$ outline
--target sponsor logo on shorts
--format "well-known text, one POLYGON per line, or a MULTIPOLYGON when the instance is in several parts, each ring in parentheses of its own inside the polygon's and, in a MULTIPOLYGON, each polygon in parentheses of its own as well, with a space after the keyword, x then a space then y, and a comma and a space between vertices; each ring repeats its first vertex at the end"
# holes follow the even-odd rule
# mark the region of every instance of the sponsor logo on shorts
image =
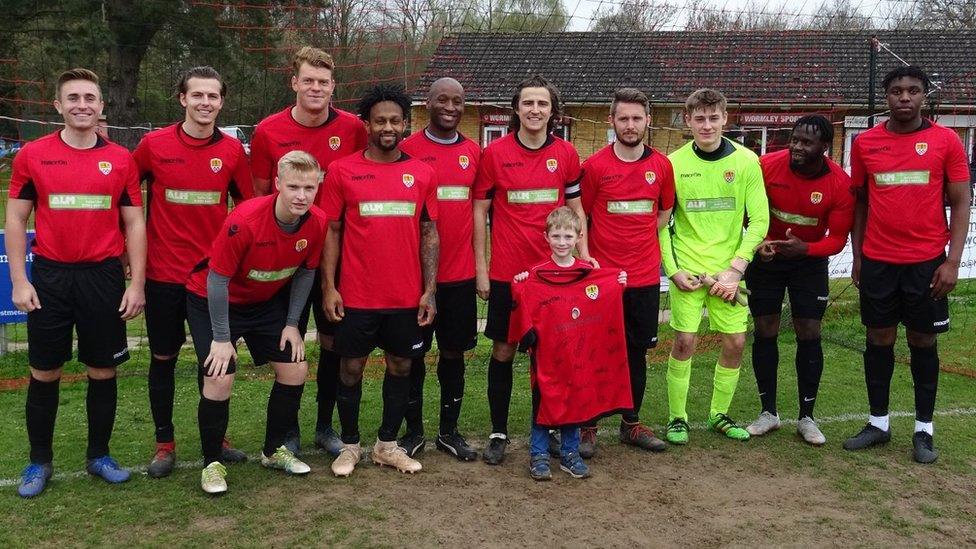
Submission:
POLYGON ((578 319, 581 313, 579 308, 575 307, 573 307, 571 311, 571 318, 574 320, 578 319))
POLYGON ((295 244, 295 251, 297 252, 301 252, 307 247, 308 243, 307 239, 302 238, 304 239, 299 239, 295 244))
POLYGON ((403 174, 402 179, 403 184, 408 188, 411 188, 414 184, 415 183, 415 179, 413 175, 411 174, 403 174))
POLYGON ((821 192, 812 192, 810 196, 810 200, 812 204, 818 204, 822 201, 823 195, 821 192))
POLYGON ((689 212, 703 212, 726 211, 735 211, 735 197, 719 197, 717 198, 689 199, 685 201, 685 209, 689 212))
POLYGON ((297 267, 292 267, 274 271, 264 271, 253 269, 249 270, 246 278, 259 282, 273 282, 283 280, 292 276, 297 271, 297 267))
POLYGON ((919 142, 915 144, 915 149, 916 153, 920 156, 924 155, 927 151, 929 145, 925 142, 919 142))
POLYGON ((735 172, 732 170, 726 170, 723 175, 726 182, 730 184, 734 182, 735 178, 735 172))
POLYGON ((655 172, 651 171, 646 171, 644 175, 645 175, 645 179, 648 184, 651 185, 655 182, 656 178, 656 176, 655 172))
POLYGON ((98 161, 98 168, 101 173, 106 176, 110 174, 113 166, 110 162, 106 161, 98 161))
POLYGON ((769 209, 772 215, 781 221, 791 224, 805 226, 815 226, 819 224, 819 219, 815 217, 809 217, 798 214, 787 212, 771 207, 769 209))
POLYGON ((654 205, 654 200, 635 200, 633 201, 609 201, 607 204, 607 211, 612 214, 648 214, 653 213, 654 205))
POLYGON ((817 300, 820 301, 827 301, 829 300, 829 296, 817 296, 817 300))
POLYGON ((525 204, 548 203, 554 203, 558 201, 559 193, 557 189, 537 189, 535 190, 511 190, 507 192, 507 196, 509 204, 525 204))
POLYGON ((359 214, 364 217, 377 216, 414 216, 416 211, 416 204, 412 202, 400 201, 376 201, 372 202, 361 202, 359 205, 359 214))
POLYGON ((936 327, 946 326, 950 323, 950 319, 946 318, 948 319, 933 322, 933 326, 936 327))
POLYGON ((220 203, 221 196, 221 192, 217 191, 196 191, 173 189, 165 189, 165 198, 166 202, 185 205, 216 205, 220 203))
POLYGON ((588 285, 585 289, 586 296, 592 300, 596 300, 599 295, 599 287, 596 285, 588 285))
POLYGON ((551 158, 546 160, 546 166, 549 172, 553 173, 557 170, 558 166, 558 163, 556 159, 551 158))
POLYGON ((916 171, 907 171, 883 172, 875 173, 875 183, 880 186, 913 185, 925 185, 929 184, 930 174, 929 170, 918 170, 916 171))
POLYGON ((458 160, 459 166, 464 170, 465 170, 469 167, 470 161, 469 157, 465 155, 459 155, 458 160))
POLYGON ((437 190, 437 197, 439 200, 450 201, 467 201, 470 196, 470 188, 463 186, 439 186, 437 190))
POLYGON ((211 170, 215 173, 219 173, 222 168, 222 160, 219 158, 211 158, 210 161, 210 166, 211 170))
POLYGON ((423 341, 422 341, 412 345, 411 349, 419 349, 423 347, 423 341))
POLYGON ((51 194, 48 198, 49 208, 54 209, 97 210, 107 210, 111 208, 112 203, 112 199, 110 195, 85 194, 51 194))
POLYGON ((114 354, 112 358, 115 359, 122 357, 128 353, 129 351, 128 347, 126 347, 114 354))
POLYGON ((335 151, 339 149, 341 145, 341 141, 340 137, 336 136, 330 136, 328 143, 331 150, 335 151))

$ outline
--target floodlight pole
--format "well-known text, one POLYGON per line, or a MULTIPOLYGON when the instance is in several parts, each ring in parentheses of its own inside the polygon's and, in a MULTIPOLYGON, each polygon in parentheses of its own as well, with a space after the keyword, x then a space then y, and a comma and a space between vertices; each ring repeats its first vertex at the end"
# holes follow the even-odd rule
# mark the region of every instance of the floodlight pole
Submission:
POLYGON ((869 63, 868 102, 868 108, 869 112, 867 122, 867 127, 872 128, 875 122, 876 96, 875 88, 876 86, 876 76, 877 54, 880 44, 875 34, 870 38, 869 63))

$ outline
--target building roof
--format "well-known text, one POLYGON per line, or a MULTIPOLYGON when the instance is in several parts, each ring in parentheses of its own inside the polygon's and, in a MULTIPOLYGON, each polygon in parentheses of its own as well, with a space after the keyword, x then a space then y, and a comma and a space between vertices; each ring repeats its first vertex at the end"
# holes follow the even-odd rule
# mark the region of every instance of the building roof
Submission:
MULTIPOLYGON (((976 105, 976 30, 952 31, 804 31, 598 33, 594 32, 534 33, 463 33, 442 38, 418 85, 418 100, 434 79, 448 75, 463 83, 469 101, 509 102, 516 83, 531 73, 545 75, 561 90, 565 103, 607 103, 614 89, 626 85, 643 89, 654 103, 681 103, 690 92, 701 87, 714 87, 723 91, 734 104, 784 104, 867 105, 870 36, 876 35, 890 50, 908 62, 925 68, 944 89, 931 98, 945 105, 976 105)), ((903 64, 883 48, 878 54, 877 73, 878 88, 886 71, 903 64)))

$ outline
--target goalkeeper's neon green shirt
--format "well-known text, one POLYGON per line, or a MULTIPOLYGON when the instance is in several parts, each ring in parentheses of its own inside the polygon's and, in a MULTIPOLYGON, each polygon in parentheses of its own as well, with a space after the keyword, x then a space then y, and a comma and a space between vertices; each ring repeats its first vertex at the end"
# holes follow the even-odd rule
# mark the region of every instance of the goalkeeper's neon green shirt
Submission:
POLYGON ((663 265, 668 278, 681 269, 693 275, 705 273, 714 274, 728 269, 735 256, 751 262, 755 250, 766 235, 769 223, 769 212, 762 174, 757 154, 736 142, 723 137, 723 145, 712 153, 698 153, 693 140, 668 156, 674 168, 675 192, 675 204, 671 223, 659 232, 663 265), (701 157, 717 157, 711 161, 701 157))

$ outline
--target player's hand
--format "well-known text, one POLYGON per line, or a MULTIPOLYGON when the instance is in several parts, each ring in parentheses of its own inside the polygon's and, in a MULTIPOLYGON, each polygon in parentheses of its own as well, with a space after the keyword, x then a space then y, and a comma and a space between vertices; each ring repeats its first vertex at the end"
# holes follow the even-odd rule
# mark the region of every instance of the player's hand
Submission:
POLYGON ((490 285, 489 278, 486 272, 485 274, 478 273, 476 276, 476 291, 479 298, 483 300, 488 300, 489 296, 490 285))
POLYGON ((617 278, 618 283, 626 287, 627 283, 627 275, 626 271, 620 271, 617 278))
POLYGON ((946 261, 936 269, 930 285, 932 299, 939 299, 945 296, 955 288, 958 278, 959 263, 946 261))
POLYGON ((41 308, 38 296, 34 287, 28 280, 20 283, 14 283, 12 290, 12 302, 19 311, 28 313, 41 308))
POLYGON ((680 270, 670 277, 673 283, 682 291, 691 292, 699 289, 702 285, 701 281, 686 271, 680 270))
POLYGON ((138 286, 134 284, 130 284, 124 293, 118 310, 121 314, 122 320, 127 321, 136 317, 141 314, 145 306, 145 296, 144 287, 138 286))
POLYGON ((287 343, 291 345, 291 354, 292 362, 300 362, 305 360, 305 344, 304 339, 296 326, 287 326, 282 330, 279 345, 279 350, 284 351, 287 343))
POLYGON ((590 263, 595 269, 599 269, 600 265, 598 261, 594 258, 590 256, 581 256, 579 260, 590 263))
POLYGON ((230 341, 226 342, 222 342, 212 341, 209 355, 204 362, 204 366, 208 376, 220 378, 225 375, 232 360, 236 360, 237 356, 234 346, 230 341))
POLYGON ((517 274, 513 277, 513 281, 516 283, 522 282, 526 280, 527 279, 529 274, 528 271, 524 271, 517 274))
POLYGON ((776 252, 776 248, 772 245, 771 241, 766 240, 761 243, 757 248, 756 252, 759 256, 761 261, 766 262, 772 261, 774 259, 776 252))
POLYGON ((787 259, 792 259, 806 256, 808 253, 808 244, 793 235, 790 228, 788 228, 785 235, 787 239, 783 240, 770 241, 768 245, 773 247, 776 253, 780 254, 787 259))
POLYGON ((852 282, 854 286, 859 288, 860 283, 861 261, 861 257, 854 257, 852 263, 851 276, 852 282))
POLYGON ((739 285, 742 275, 737 271, 733 269, 728 269, 716 275, 715 282, 709 290, 709 294, 713 295, 731 303, 735 300, 736 293, 739 289, 739 285))
POLYGON ((329 321, 334 323, 342 320, 344 316, 343 300, 339 292, 335 289, 327 289, 323 297, 323 308, 329 321))
POLYGON ((418 309, 417 320, 419 326, 428 326, 433 322, 436 315, 436 300, 433 292, 425 292, 421 297, 418 309))

